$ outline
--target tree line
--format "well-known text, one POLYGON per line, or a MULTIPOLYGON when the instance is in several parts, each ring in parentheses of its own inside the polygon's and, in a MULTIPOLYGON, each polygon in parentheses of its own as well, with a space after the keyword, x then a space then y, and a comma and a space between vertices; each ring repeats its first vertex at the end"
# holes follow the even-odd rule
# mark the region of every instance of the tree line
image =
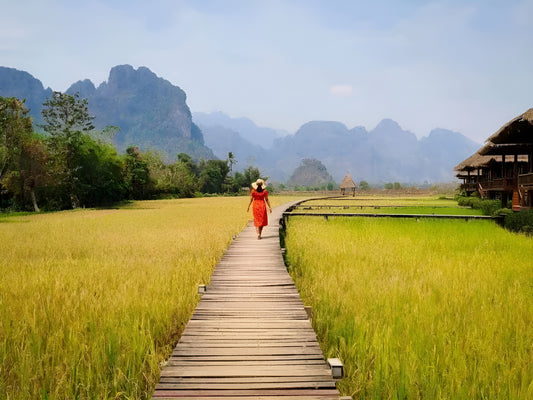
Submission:
POLYGON ((165 162, 164 153, 155 151, 142 151, 136 146, 129 147, 124 154, 118 154, 112 140, 119 127, 107 127, 103 130, 96 130, 92 123, 93 117, 89 113, 87 99, 80 98, 78 94, 70 95, 55 91, 43 104, 42 114, 44 122, 41 133, 35 132, 32 119, 23 100, 13 97, 0 97, 0 209, 18 211, 59 210, 73 208, 106 206, 125 200, 136 200, 169 197, 192 197, 206 194, 237 193, 261 176, 260 171, 252 165, 242 172, 232 172, 236 162, 231 151, 226 160, 193 160, 188 154, 180 153, 174 163, 165 162))

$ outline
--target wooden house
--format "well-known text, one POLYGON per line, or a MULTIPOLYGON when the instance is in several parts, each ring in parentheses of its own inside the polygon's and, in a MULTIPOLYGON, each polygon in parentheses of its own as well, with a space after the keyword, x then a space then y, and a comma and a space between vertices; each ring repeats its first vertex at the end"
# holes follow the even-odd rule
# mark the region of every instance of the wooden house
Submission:
POLYGON ((485 145, 476 153, 456 166, 457 176, 463 180, 462 188, 469 194, 477 190, 483 197, 501 200, 504 207, 510 200, 515 210, 528 209, 533 206, 533 108, 521 115, 511 120, 486 140, 485 145))
POLYGON ((354 198, 356 189, 356 185, 353 180, 351 175, 348 172, 345 177, 343 179, 340 185, 341 194, 344 195, 351 194, 354 198))
MULTIPOLYGON (((497 198, 505 201, 507 197, 512 196, 512 185, 509 180, 505 180, 501 177, 513 174, 514 165, 509 163, 504 164, 502 156, 481 155, 477 152, 459 164, 454 168, 456 172, 456 176, 464 181, 460 188, 470 195, 477 191, 484 198, 497 198)), ((517 159, 517 163, 520 171, 527 169, 528 156, 520 155, 517 159)))

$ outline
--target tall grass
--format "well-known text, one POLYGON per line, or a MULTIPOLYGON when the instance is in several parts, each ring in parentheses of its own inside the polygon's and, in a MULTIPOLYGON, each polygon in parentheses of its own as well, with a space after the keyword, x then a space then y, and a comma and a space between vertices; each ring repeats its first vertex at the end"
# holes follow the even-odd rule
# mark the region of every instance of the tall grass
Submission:
POLYGON ((347 376, 339 385, 342 392, 358 398, 415 399, 529 399, 533 397, 533 246, 531 239, 510 233, 488 221, 455 221, 340 218, 327 221, 294 217, 289 220, 286 242, 288 263, 293 277, 305 302, 314 307, 313 323, 324 351, 329 356, 339 356, 346 366, 347 376))
MULTIPOLYGON (((48 214, 1 218, 0 227, 0 399, 148 399, 159 377, 160 365, 169 355, 198 301, 197 284, 208 281, 215 265, 232 239, 246 224, 251 215, 246 213, 247 197, 136 202, 119 210, 79 210, 48 214)), ((282 199, 273 198, 276 205, 282 199)))

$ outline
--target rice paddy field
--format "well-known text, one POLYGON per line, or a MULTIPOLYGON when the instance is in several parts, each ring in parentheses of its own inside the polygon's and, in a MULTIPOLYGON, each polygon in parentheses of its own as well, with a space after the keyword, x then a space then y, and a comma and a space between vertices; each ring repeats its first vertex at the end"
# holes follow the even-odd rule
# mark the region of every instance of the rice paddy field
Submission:
MULTIPOLYGON (((304 303, 313 307, 313 324, 325 356, 341 358, 347 375, 338 385, 342 394, 363 399, 533 399, 533 243, 531 238, 507 232, 492 221, 378 218, 310 218, 293 216, 289 219, 285 244, 290 272, 297 285, 304 303)), ((446 206, 438 201, 412 199, 416 206, 446 206)), ((408 205, 409 201, 393 199, 394 204, 408 205)))
MULTIPOLYGON (((159 378, 160 365, 170 354, 199 300, 197 285, 208 282, 214 267, 235 235, 239 233, 252 215, 245 212, 249 200, 246 196, 135 202, 119 209, 99 210, 77 210, 46 214, 0 217, 0 399, 148 399, 159 378)), ((271 202, 274 207, 291 199, 272 195, 271 202)))

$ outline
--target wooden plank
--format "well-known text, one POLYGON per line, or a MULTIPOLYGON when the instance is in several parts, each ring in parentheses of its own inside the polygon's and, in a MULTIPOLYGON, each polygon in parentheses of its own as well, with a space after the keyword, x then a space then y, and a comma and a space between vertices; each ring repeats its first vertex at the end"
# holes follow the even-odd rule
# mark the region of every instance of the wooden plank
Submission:
POLYGON ((189 346, 185 348, 177 347, 172 354, 174 356, 209 356, 240 355, 244 356, 251 355, 257 356, 262 355, 323 355, 318 345, 314 347, 297 348, 293 347, 273 347, 251 348, 217 348, 195 347, 189 346))
POLYGON ((181 367, 175 367, 169 364, 162 372, 161 376, 170 377, 214 377, 218 378, 223 377, 256 377, 297 376, 307 378, 317 376, 331 376, 330 369, 325 366, 317 366, 311 365, 306 367, 302 366, 287 368, 286 364, 273 366, 269 365, 233 367, 223 366, 207 366, 197 367, 193 366, 181 367))
POLYGON ((214 396, 204 395, 199 396, 191 395, 186 396, 177 394, 165 394, 155 392, 153 398, 160 400, 174 400, 179 397, 188 399, 189 400, 219 400, 222 398, 225 400, 326 400, 339 399, 338 393, 328 395, 324 394, 320 395, 317 394, 308 396, 304 395, 295 396, 287 395, 270 395, 266 394, 260 395, 245 395, 232 396, 230 395, 222 397, 219 395, 214 396))
MULTIPOLYGON (((221 383, 217 382, 213 383, 206 382, 202 382, 201 387, 205 390, 242 390, 246 389, 250 390, 269 389, 267 390, 278 389, 289 389, 335 389, 335 383, 331 381, 313 381, 309 382, 299 381, 280 383, 271 382, 261 383, 245 382, 247 383, 237 382, 221 383)), ((181 382, 179 383, 169 383, 167 384, 161 383, 157 385, 156 390, 193 390, 199 388, 199 382, 193 382, 189 383, 181 382)))
POLYGON ((287 389, 279 390, 275 389, 259 390, 255 389, 227 390, 205 390, 202 389, 198 390, 179 390, 177 394, 176 391, 164 390, 158 390, 154 393, 154 397, 168 396, 181 397, 197 396, 199 397, 210 396, 214 397, 219 396, 251 396, 266 395, 291 396, 331 395, 335 395, 339 396, 338 391, 335 389, 287 389))
MULTIPOLYGON (((330 377, 322 377, 318 376, 311 379, 304 379, 301 377, 235 377, 218 378, 216 382, 223 383, 244 384, 249 383, 253 384, 258 383, 283 383, 306 382, 315 382, 321 384, 332 382, 330 377)), ((211 378, 204 377, 172 378, 162 377, 159 383, 164 384, 195 383, 199 385, 207 384, 211 384, 215 381, 211 378)))

